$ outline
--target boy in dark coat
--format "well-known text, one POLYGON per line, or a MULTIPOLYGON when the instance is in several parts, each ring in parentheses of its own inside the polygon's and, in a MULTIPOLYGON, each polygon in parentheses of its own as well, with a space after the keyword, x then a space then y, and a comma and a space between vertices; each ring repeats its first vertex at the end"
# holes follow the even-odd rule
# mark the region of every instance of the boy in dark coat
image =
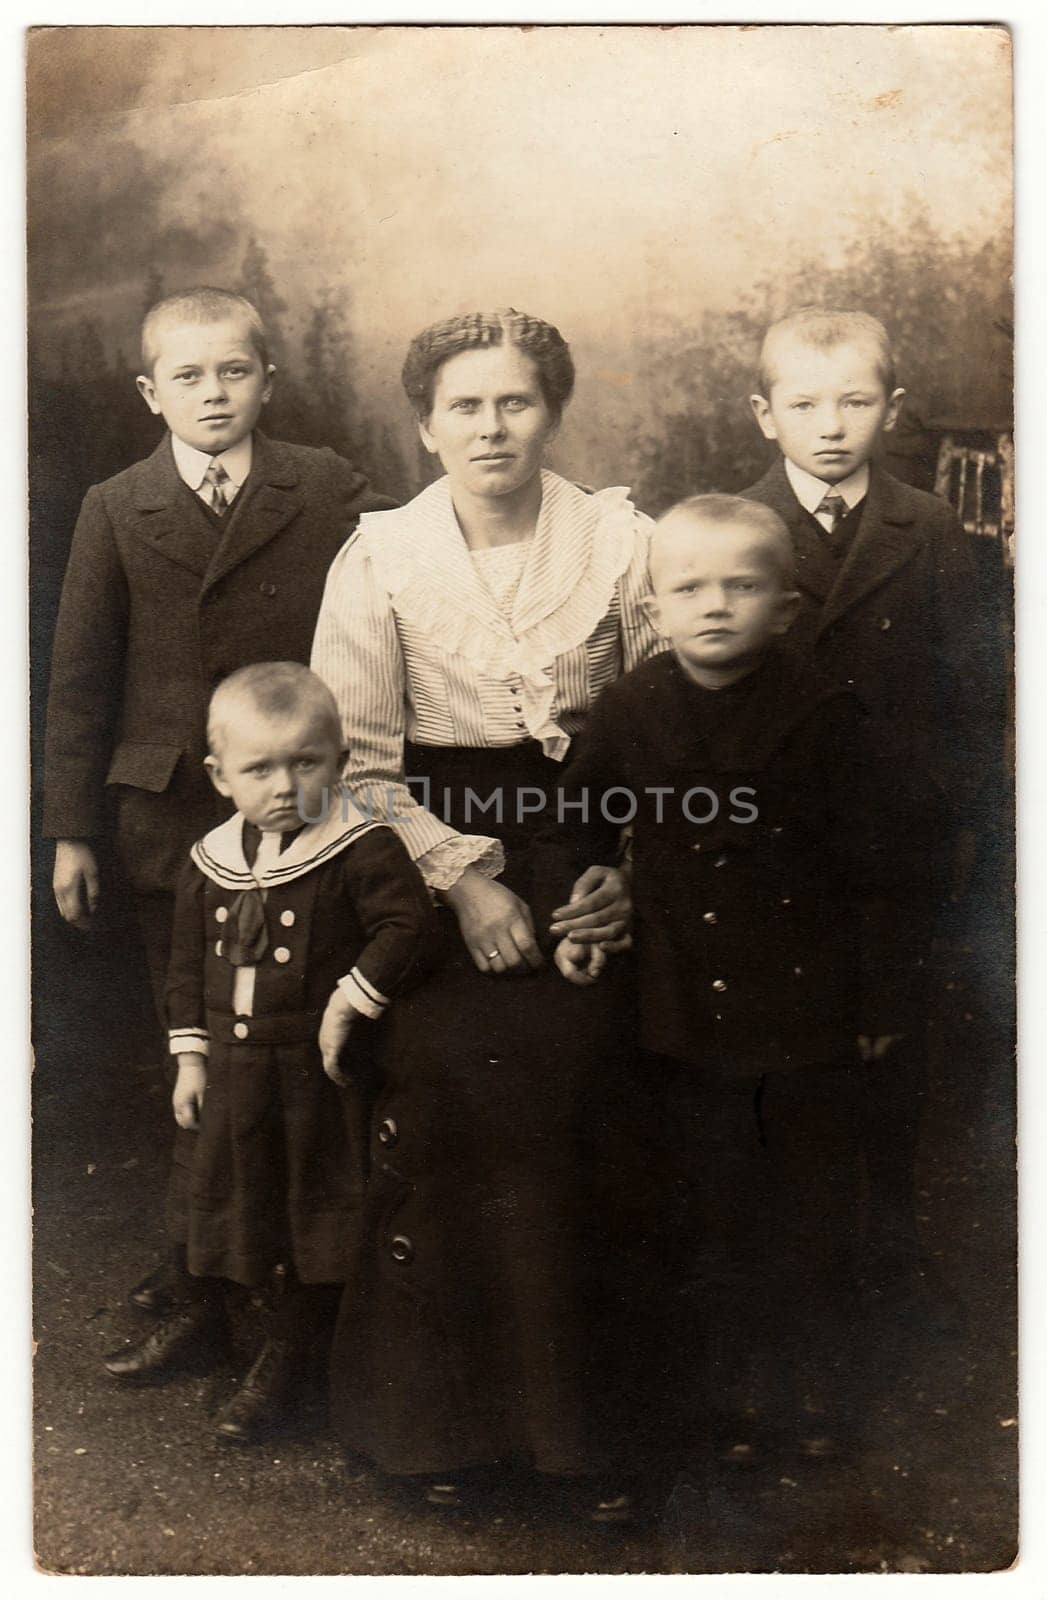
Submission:
MULTIPOLYGON (((204 775, 206 706, 210 693, 232 670, 275 655, 306 662, 329 564, 363 512, 393 503, 371 492, 363 475, 336 453, 269 441, 255 429, 274 380, 262 321, 251 303, 225 290, 199 287, 161 301, 145 315, 139 388, 151 411, 164 417, 170 431, 152 456, 88 491, 74 534, 54 642, 45 752, 44 835, 57 841, 53 888, 60 913, 72 926, 89 927, 100 901, 98 842, 112 828, 116 855, 133 894, 157 1007, 162 1012, 176 884, 189 845, 229 810, 204 775)), ((183 1170, 191 1145, 178 1138, 168 1207, 175 1270, 153 1274, 131 1294, 146 1309, 157 1309, 164 1288, 178 1287, 184 1230, 183 1170)))
MULTIPOLYGON (((745 495, 775 509, 790 530, 797 561, 799 604, 787 646, 827 676, 853 687, 868 712, 868 747, 891 775, 892 798, 901 821, 933 841, 938 878, 908 907, 909 922, 922 928, 922 953, 928 954, 937 898, 960 883, 973 853, 981 802, 1002 755, 1002 627, 982 595, 969 540, 947 502, 895 480, 872 459, 897 417, 903 400, 888 336, 880 321, 863 313, 805 308, 774 324, 765 336, 752 408, 764 435, 778 443, 783 457, 745 495)), ((916 1236, 914 1174, 918 1121, 926 1083, 926 1023, 921 1020, 898 1051, 867 1073, 868 1112, 863 1125, 870 1194, 868 1276, 875 1293, 924 1300, 925 1271, 916 1236)))
MULTIPOLYGON (((614 683, 598 700, 565 777, 559 828, 546 832, 551 896, 561 890, 576 862, 613 858, 618 824, 630 820, 641 1038, 647 1060, 638 1115, 655 1213, 634 1225, 655 1247, 662 1291, 653 1293, 678 1414, 693 1421, 696 1333, 704 1335, 707 1393, 720 1452, 735 1461, 754 1454, 752 1368, 769 1359, 778 1370, 762 1400, 809 1454, 828 1453, 844 1407, 843 1359, 852 1333, 853 1245, 858 1201, 856 1156, 862 1063, 885 1059, 914 1023, 906 918, 892 915, 894 897, 915 871, 897 848, 879 849, 865 814, 871 775, 863 758, 862 710, 851 692, 802 670, 777 647, 799 607, 789 533, 774 512, 736 497, 708 495, 684 502, 659 521, 652 544, 650 615, 672 648, 614 683)), ((554 951, 557 966, 573 983, 595 982, 606 958, 564 936, 554 951)))
POLYGON ((105 1364, 114 1377, 148 1377, 168 1370, 215 1337, 224 1310, 215 1279, 256 1287, 283 1261, 289 1276, 268 1338, 238 1393, 216 1422, 218 1437, 244 1443, 268 1431, 298 1374, 307 1345, 330 1311, 350 1263, 363 1178, 361 1108, 339 1063, 339 1053, 359 1019, 378 1019, 433 940, 436 922, 426 888, 392 828, 367 820, 337 784, 344 751, 337 708, 328 688, 301 663, 258 663, 232 675, 211 700, 207 767, 217 791, 236 805, 236 814, 195 844, 179 883, 167 996, 171 1051, 179 1063, 172 1104, 179 1127, 195 1130, 188 1205, 188 1265, 194 1287, 187 1301, 137 1345, 113 1354, 105 1364))

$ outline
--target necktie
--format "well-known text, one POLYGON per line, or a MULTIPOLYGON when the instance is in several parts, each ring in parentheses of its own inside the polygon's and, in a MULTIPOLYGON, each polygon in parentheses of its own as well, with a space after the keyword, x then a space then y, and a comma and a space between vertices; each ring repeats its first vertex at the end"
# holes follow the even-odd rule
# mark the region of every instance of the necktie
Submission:
POLYGON ((202 481, 210 491, 208 503, 213 511, 222 516, 228 508, 231 498, 226 491, 226 486, 232 481, 218 458, 211 459, 202 481))
POLYGON ((842 496, 836 491, 831 489, 826 494, 817 507, 814 513, 816 517, 829 516, 831 520, 828 531, 831 536, 835 535, 843 518, 847 512, 847 505, 842 496))

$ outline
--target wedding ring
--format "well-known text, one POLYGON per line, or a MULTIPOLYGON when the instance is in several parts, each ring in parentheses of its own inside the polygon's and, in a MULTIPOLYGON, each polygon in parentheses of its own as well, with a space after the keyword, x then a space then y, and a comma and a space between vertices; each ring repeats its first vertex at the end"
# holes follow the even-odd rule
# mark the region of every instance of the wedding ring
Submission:
POLYGON ((497 949, 494 951, 486 953, 486 959, 491 960, 497 958, 500 953, 497 949))

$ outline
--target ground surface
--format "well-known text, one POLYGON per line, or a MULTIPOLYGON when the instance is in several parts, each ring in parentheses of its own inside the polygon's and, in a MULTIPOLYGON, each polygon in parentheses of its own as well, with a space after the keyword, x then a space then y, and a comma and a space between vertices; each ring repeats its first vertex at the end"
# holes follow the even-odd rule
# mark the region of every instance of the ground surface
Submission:
POLYGON ((948 1572, 995 1569, 1013 1560, 1016 1535, 1012 1087, 1006 1036, 985 1021, 1006 1008, 1006 986, 986 982, 984 955, 964 951, 967 929, 944 949, 936 1009, 934 1091, 926 1122, 921 1178, 921 1225, 929 1255, 966 1312, 966 1329, 949 1335, 918 1320, 893 1318, 876 1333, 860 1454, 846 1466, 801 1466, 786 1458, 765 1470, 709 1469, 699 1457, 653 1484, 653 1519, 639 1531, 610 1533, 581 1526, 554 1493, 540 1499, 526 1483, 508 1486, 499 1500, 470 1515, 429 1512, 362 1462, 345 1462, 326 1430, 321 1406, 302 1412, 291 1435, 266 1448, 236 1452, 211 1441, 209 1418, 235 1384, 234 1370, 132 1392, 109 1381, 100 1364, 104 1353, 148 1320, 126 1308, 124 1291, 158 1254, 168 1110, 151 1065, 146 1025, 127 1021, 126 951, 119 934, 84 950, 46 934, 38 957, 37 1068, 35 1086, 36 1550, 45 1570, 84 1574, 468 1574, 546 1572, 887 1571, 948 1572))

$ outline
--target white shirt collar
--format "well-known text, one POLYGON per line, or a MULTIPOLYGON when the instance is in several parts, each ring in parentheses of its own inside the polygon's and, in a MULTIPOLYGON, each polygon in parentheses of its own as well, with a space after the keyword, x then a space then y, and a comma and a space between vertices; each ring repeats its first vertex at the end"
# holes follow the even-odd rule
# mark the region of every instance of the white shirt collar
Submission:
MULTIPOLYGON (((176 435, 172 434, 172 448, 176 467, 182 480, 195 492, 199 492, 209 465, 214 457, 187 444, 176 435)), ((253 437, 250 433, 235 445, 217 456, 237 491, 241 488, 250 471, 253 452, 253 437)))
POLYGON ((849 512, 867 495, 870 475, 868 462, 864 463, 847 478, 833 485, 815 477, 797 466, 787 458, 783 458, 787 477, 800 504, 813 515, 828 491, 833 488, 843 499, 849 512))

